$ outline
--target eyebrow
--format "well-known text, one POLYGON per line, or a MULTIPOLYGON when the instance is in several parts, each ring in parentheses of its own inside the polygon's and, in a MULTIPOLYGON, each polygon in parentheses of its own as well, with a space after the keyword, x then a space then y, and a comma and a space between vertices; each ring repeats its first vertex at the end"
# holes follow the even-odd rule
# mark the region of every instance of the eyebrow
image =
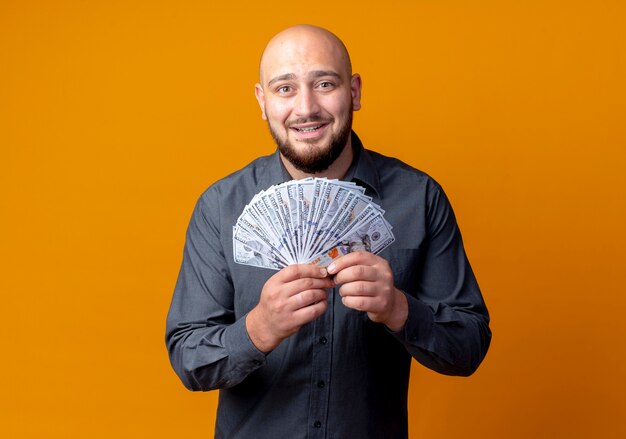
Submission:
POLYGON ((280 75, 275 77, 268 82, 269 87, 270 86, 276 82, 286 80, 295 79, 296 75, 292 73, 288 73, 286 74, 280 75))
POLYGON ((319 70, 315 71, 312 71, 309 75, 315 78, 326 76, 330 76, 340 78, 340 76, 337 72, 329 70, 319 70))
MULTIPOLYGON (((309 76, 316 78, 327 76, 331 76, 333 77, 340 78, 339 73, 331 70, 316 70, 309 73, 309 76)), ((280 81, 287 80, 291 80, 296 79, 296 75, 292 73, 285 73, 287 74, 280 75, 273 78, 268 82, 268 87, 275 83, 280 81)))

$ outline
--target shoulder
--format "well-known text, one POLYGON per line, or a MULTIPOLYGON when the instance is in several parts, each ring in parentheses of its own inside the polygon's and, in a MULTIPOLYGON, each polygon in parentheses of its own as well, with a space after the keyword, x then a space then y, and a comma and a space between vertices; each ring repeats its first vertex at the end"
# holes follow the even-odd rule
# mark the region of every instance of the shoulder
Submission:
POLYGON ((275 155, 267 155, 256 159, 244 167, 216 181, 203 191, 197 200, 193 215, 195 217, 203 218, 207 223, 222 224, 233 224, 247 203, 259 192, 267 188, 262 186, 267 185, 268 175, 275 173, 277 164, 275 155))
POLYGON ((276 161, 274 153, 270 155, 259 157, 244 167, 216 181, 207 188, 201 195, 200 199, 225 199, 233 202, 238 198, 242 196, 246 197, 251 193, 256 193, 261 190, 262 181, 267 177, 271 167, 276 165, 276 161))
POLYGON ((441 185, 429 174, 395 157, 387 156, 372 150, 366 149, 365 151, 375 168, 382 187, 395 187, 393 188, 403 187, 414 190, 423 190, 427 193, 444 193, 441 185))

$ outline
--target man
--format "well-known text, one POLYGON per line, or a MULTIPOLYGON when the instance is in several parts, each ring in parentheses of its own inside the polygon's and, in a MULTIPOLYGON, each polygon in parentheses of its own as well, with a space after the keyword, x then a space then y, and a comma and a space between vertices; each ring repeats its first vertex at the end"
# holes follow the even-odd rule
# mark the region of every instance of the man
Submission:
POLYGON ((411 358, 440 373, 465 376, 474 372, 486 354, 491 337, 488 313, 465 253, 452 210, 440 186, 425 174, 391 158, 364 149, 352 128, 352 111, 360 109, 361 77, 352 73, 348 52, 336 35, 317 27, 301 25, 280 32, 268 44, 261 59, 260 81, 255 88, 256 98, 278 148, 274 155, 259 158, 241 170, 215 183, 200 197, 189 226, 181 270, 168 317, 166 339, 172 364, 185 386, 193 390, 220 389, 215 437, 270 438, 401 438, 407 436, 407 392, 411 358), (385 217, 393 227, 396 242, 378 256, 361 250, 339 257, 326 270, 312 265, 291 265, 279 271, 236 264, 233 259, 232 228, 242 210, 255 194, 273 185, 310 176, 333 178, 356 182, 385 210, 385 217))

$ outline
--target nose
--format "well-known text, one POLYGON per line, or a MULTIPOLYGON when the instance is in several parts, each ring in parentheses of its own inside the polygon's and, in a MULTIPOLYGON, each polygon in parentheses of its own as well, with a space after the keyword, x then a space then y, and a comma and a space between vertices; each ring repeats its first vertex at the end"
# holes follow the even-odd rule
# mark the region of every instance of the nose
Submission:
POLYGON ((302 88, 297 95, 294 105, 294 111, 295 115, 302 118, 316 115, 320 112, 320 108, 314 91, 307 88, 302 88))

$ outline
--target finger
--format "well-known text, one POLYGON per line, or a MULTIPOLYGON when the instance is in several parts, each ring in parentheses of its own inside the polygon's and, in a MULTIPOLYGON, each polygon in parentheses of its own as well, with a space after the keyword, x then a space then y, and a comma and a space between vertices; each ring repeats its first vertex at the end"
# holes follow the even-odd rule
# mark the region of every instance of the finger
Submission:
POLYGON ((306 264, 294 264, 286 267, 279 271, 275 276, 278 281, 285 283, 296 279, 307 278, 324 278, 328 276, 327 270, 325 268, 321 268, 314 265, 306 264))
POLYGON ((292 316, 293 322, 300 326, 310 322, 321 316, 326 310, 328 306, 327 300, 321 300, 321 301, 299 309, 293 312, 292 316))
POLYGON ((283 294, 287 297, 295 295, 306 290, 317 289, 322 289, 331 288, 335 286, 333 279, 329 277, 323 278, 306 278, 296 279, 282 285, 283 294))
POLYGON ((381 258, 371 253, 363 251, 358 251, 342 256, 338 258, 330 264, 327 268, 327 272, 331 275, 335 274, 348 267, 355 265, 375 265, 381 258))
POLYGON ((293 310, 297 310, 314 304, 321 301, 326 301, 328 297, 328 292, 323 289, 313 289, 311 290, 306 290, 294 295, 289 300, 289 307, 293 310))
POLYGON ((353 296, 368 296, 372 297, 378 295, 380 285, 376 283, 372 282, 362 281, 357 281, 344 284, 340 287, 339 292, 340 296, 344 297, 353 296))
POLYGON ((342 298, 342 303, 347 307, 355 310, 360 311, 371 313, 375 313, 379 311, 379 307, 376 300, 372 297, 360 296, 346 296, 342 298))
POLYGON ((343 284, 356 281, 376 281, 378 278, 378 272, 376 268, 372 266, 364 265, 354 265, 343 269, 334 276, 334 280, 336 284, 343 284))

